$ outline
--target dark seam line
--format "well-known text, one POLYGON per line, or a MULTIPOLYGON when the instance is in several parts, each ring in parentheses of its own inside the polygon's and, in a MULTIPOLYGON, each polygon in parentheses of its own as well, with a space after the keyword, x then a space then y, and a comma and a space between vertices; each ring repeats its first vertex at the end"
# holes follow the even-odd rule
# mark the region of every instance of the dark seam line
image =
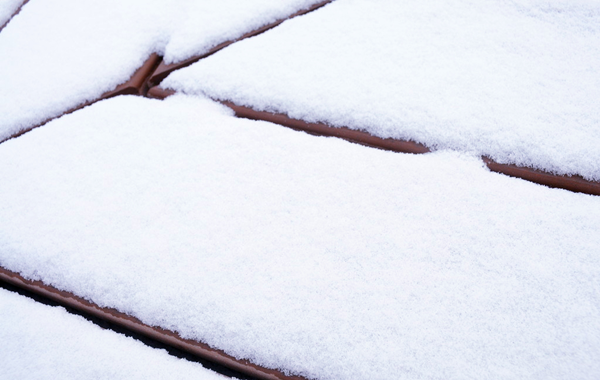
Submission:
POLYGON ((197 363, 208 369, 228 377, 232 377, 244 380, 258 380, 254 377, 251 377, 218 364, 165 344, 157 340, 153 339, 127 328, 84 312, 69 306, 63 305, 49 298, 6 282, 0 278, 0 288, 16 293, 22 296, 27 297, 39 303, 53 307, 63 307, 71 314, 80 316, 103 329, 112 331, 134 339, 148 346, 153 348, 166 350, 171 356, 197 363))
POLYGON ((146 325, 136 318, 110 308, 103 308, 69 292, 59 290, 40 281, 34 281, 26 279, 19 274, 8 270, 0 266, 0 281, 16 287, 42 296, 64 307, 69 307, 82 313, 90 315, 117 325, 144 336, 211 362, 260 380, 307 380, 303 377, 287 375, 281 371, 262 367, 243 359, 237 359, 220 350, 212 348, 204 343, 182 338, 176 333, 157 327, 146 325))
MULTIPOLYGON (((348 141, 375 148, 397 152, 418 154, 431 152, 429 148, 422 144, 415 142, 388 138, 386 139, 374 136, 367 132, 343 127, 334 127, 321 123, 311 123, 291 118, 287 115, 255 110, 249 107, 241 106, 229 101, 222 101, 216 100, 232 109, 237 117, 270 122, 296 130, 319 136, 329 136, 341 138, 348 141)), ((482 160, 490 171, 550 187, 563 189, 568 191, 596 196, 600 195, 600 182, 587 180, 577 175, 558 175, 531 168, 523 167, 511 164, 504 164, 496 162, 489 157, 483 156, 482 160)), ((176 93, 174 90, 166 89, 157 86, 148 90, 147 97, 157 99, 163 99, 176 93)))
POLYGON ((57 116, 49 118, 40 123, 22 130, 0 141, 0 144, 11 139, 16 138, 34 129, 41 127, 51 121, 91 105, 101 100, 107 99, 121 95, 144 95, 146 90, 147 82, 148 78, 161 61, 161 57, 154 53, 153 52, 140 68, 137 69, 128 81, 119 85, 114 89, 103 94, 97 99, 85 102, 66 111, 57 116))

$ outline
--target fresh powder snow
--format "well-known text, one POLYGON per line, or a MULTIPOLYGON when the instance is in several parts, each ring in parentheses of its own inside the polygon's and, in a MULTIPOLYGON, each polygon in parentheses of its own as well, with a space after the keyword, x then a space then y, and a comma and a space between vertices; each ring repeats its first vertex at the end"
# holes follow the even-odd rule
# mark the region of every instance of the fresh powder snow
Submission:
POLYGON ((451 0, 338 0, 310 14, 290 21, 262 35, 243 41, 168 77, 162 85, 189 93, 204 93, 214 98, 231 100, 240 105, 286 114, 293 118, 364 130, 376 136, 418 141, 434 149, 452 149, 488 156, 499 162, 532 167, 559 174, 575 174, 600 182, 600 1, 596 0, 451 0))
POLYGON ((223 380, 227 378, 204 368, 199 364, 170 356, 165 350, 153 349, 131 338, 99 327, 79 316, 67 313, 63 308, 44 305, 12 292, 0 288, 0 379, 72 380, 91 379, 97 380, 134 379, 176 379, 223 380))
POLYGON ((45 0, 30 2, 0 34, 0 72, 3 76, 0 94, 0 142, 19 132, 30 128, 86 102, 94 100, 128 80, 131 76, 153 52, 166 55, 166 60, 181 59, 205 52, 214 45, 239 37, 245 33, 314 4, 317 0, 253 0, 201 1, 187 0, 131 1, 109 0, 102 1, 76 0, 45 0))
POLYGON ((237 39, 246 33, 285 18, 298 11, 306 9, 324 0, 250 0, 241 0, 197 1, 189 0, 177 6, 180 13, 179 22, 171 31, 169 40, 165 48, 164 59, 166 63, 178 62, 196 55, 205 53, 215 46, 225 41, 237 39))
POLYGON ((230 110, 207 99, 176 95, 163 101, 125 96, 102 101, 0 145, 0 266, 141 319, 144 323, 169 329, 260 365, 319 379, 596 379, 600 371, 600 311, 598 301, 600 274, 600 198, 546 187, 489 172, 479 158, 447 150, 423 155, 400 154, 373 149, 333 138, 317 137, 264 122, 234 118, 230 110))

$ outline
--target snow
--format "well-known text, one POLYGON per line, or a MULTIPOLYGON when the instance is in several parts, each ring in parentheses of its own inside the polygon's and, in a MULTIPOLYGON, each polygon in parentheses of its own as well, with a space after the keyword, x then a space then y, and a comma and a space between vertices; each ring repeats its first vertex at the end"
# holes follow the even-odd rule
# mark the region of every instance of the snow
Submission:
POLYGON ((161 326, 266 367, 277 368, 317 379, 597 379, 600 372, 600 256, 600 198, 553 189, 489 172, 478 157, 445 150, 423 155, 400 154, 373 149, 333 138, 316 137, 264 122, 233 118, 229 109, 205 99, 176 95, 163 101, 125 96, 102 101, 0 145, 0 266, 141 319, 145 324, 161 326))
POLYGON ((158 41, 164 33, 156 22, 166 10, 156 2, 150 4, 140 13, 140 1, 128 1, 110 0, 100 2, 69 0, 31 1, 0 34, 0 70, 3 80, 3 87, 0 93, 0 141, 79 105, 97 98, 128 80, 133 73, 152 53, 160 48, 158 41))
POLYGON ((323 0, 287 0, 283 1, 261 0, 221 0, 217 2, 211 1, 188 1, 182 7, 178 7, 181 12, 180 22, 173 31, 165 50, 164 59, 166 63, 178 62, 195 55, 203 54, 222 42, 238 38, 246 33, 289 16, 300 10, 306 9, 323 0))
POLYGON ((231 100, 240 105, 286 114, 294 118, 365 130, 376 136, 418 141, 434 149, 451 149, 488 156, 501 163, 512 163, 560 174, 578 174, 592 180, 600 180, 600 54, 600 0, 520 0, 516 1, 424 0, 339 0, 301 18, 291 20, 264 34, 235 44, 168 77, 161 85, 188 93, 206 94, 213 98, 231 100))
POLYGON ((50 379, 96 379, 190 379, 217 380, 226 378, 204 368, 200 365, 170 356, 166 351, 151 348, 131 338, 101 328, 79 316, 67 313, 63 308, 44 305, 22 296, 0 288, 0 353, 2 360, 0 379, 50 379))
POLYGON ((108 0, 100 2, 75 0, 45 0, 32 2, 0 33, 0 72, 2 76, 2 90, 0 94, 0 141, 59 115, 88 101, 93 101, 127 80, 153 52, 166 55, 167 60, 188 58, 186 56, 202 53, 214 45, 235 38, 260 26, 313 4, 317 0, 288 0, 275 2, 264 0, 195 1, 191 0, 126 1, 108 0))
POLYGON ((25 0, 0 0, 0 29, 10 19, 13 14, 19 7, 23 2, 25 0))

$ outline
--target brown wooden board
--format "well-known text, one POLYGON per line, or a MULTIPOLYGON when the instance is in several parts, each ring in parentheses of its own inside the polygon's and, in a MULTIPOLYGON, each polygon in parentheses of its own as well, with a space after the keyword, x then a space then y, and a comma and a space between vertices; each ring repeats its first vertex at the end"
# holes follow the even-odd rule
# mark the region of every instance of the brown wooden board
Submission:
POLYGON ((571 176, 557 175, 530 168, 516 166, 516 165, 498 163, 486 157, 482 158, 490 170, 496 172, 523 179, 550 187, 564 189, 576 192, 584 193, 592 195, 600 195, 600 183, 587 180, 579 176, 571 176))
POLYGON ((159 86, 154 86, 156 87, 152 87, 147 91, 146 96, 150 98, 163 100, 167 97, 172 95, 175 94, 175 90, 165 89, 159 86))
POLYGON ((174 71, 188 66, 196 62, 201 59, 211 55, 228 46, 238 41, 255 36, 275 27, 283 22, 287 20, 313 11, 333 1, 334 0, 325 0, 313 5, 307 9, 299 11, 287 17, 266 25, 247 33, 236 39, 223 42, 213 47, 206 53, 188 58, 179 62, 167 64, 163 62, 158 66, 150 78, 149 85, 151 87, 158 85, 164 78, 174 71))
POLYGON ((369 146, 397 152, 410 153, 426 153, 431 151, 425 146, 415 142, 388 138, 386 139, 374 136, 366 132, 342 127, 334 127, 319 123, 310 123, 300 120, 290 118, 286 115, 254 110, 248 107, 239 106, 231 102, 223 101, 222 103, 235 111, 236 116, 254 120, 262 120, 271 122, 285 126, 293 129, 307 132, 316 135, 338 137, 353 142, 369 146))
POLYGON ((40 281, 34 281, 26 279, 17 273, 7 270, 0 266, 0 280, 19 288, 37 294, 54 301, 61 305, 71 308, 118 325, 142 335, 201 358, 214 362, 231 369, 263 380, 306 380, 302 377, 285 375, 283 372, 258 366, 246 360, 237 359, 220 350, 212 348, 204 343, 182 338, 176 333, 156 327, 146 325, 137 319, 114 309, 100 307, 82 298, 47 285, 40 281))
POLYGON ((102 95, 99 99, 104 99, 120 95, 130 94, 131 95, 144 95, 144 93, 147 89, 147 80, 161 62, 161 57, 154 53, 152 53, 139 69, 136 70, 129 80, 122 84, 117 86, 114 90, 108 92, 102 95))

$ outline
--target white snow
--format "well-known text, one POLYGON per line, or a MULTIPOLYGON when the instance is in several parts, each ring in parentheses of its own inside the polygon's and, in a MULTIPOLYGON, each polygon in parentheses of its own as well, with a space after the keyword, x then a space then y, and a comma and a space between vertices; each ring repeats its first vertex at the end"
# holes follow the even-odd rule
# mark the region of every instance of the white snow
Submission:
POLYGON ((337 139, 311 136, 268 123, 233 118, 230 110, 207 100, 177 95, 162 101, 127 96, 102 101, 0 145, 0 266, 138 317, 146 324, 162 326, 260 364, 320 379, 597 379, 600 372, 600 198, 545 187, 489 172, 478 158, 447 151, 421 155, 397 154, 360 146, 337 139))
POLYGON ((141 4, 146 2, 113 0, 99 1, 61 0, 45 0, 29 2, 0 34, 0 72, 2 76, 2 90, 0 94, 0 141, 22 130, 26 129, 88 101, 94 100, 127 80, 152 52, 160 49, 159 41, 164 32, 158 20, 165 11, 159 2, 154 2, 141 9, 141 4))
POLYGON ((0 0, 0 28, 10 19, 13 14, 25 0, 0 0))
POLYGON ((0 97, 0 141, 86 102, 94 100, 128 80, 152 52, 167 54, 167 59, 183 59, 190 55, 199 54, 216 44, 237 37, 258 27, 317 2, 316 0, 289 0, 281 1, 253 0, 203 1, 185 0, 131 1, 109 0, 104 1, 76 0, 44 0, 31 2, 0 34, 0 71, 2 78, 0 97))
POLYGON ((230 0, 208 1, 188 1, 177 7, 181 14, 180 22, 175 26, 165 50, 164 59, 166 63, 178 62, 195 55, 203 54, 213 47, 223 42, 236 39, 249 32, 288 16, 300 10, 306 9, 323 0, 280 0, 276 1, 270 0, 230 0))
POLYGON ((286 114, 294 118, 365 130, 377 136, 413 140, 438 149, 448 148, 488 156, 502 163, 513 163, 561 174, 578 174, 593 180, 600 180, 600 10, 599 0, 517 0, 406 0, 339 0, 301 18, 290 20, 279 27, 255 38, 243 41, 168 77, 162 85, 189 93, 204 93, 214 98, 231 100, 238 104, 286 114))
POLYGON ((227 378, 204 368, 199 364, 170 356, 166 351, 151 348, 131 338, 101 328, 79 316, 67 313, 63 308, 44 305, 30 299, 0 288, 0 379, 12 380, 19 379, 53 380, 88 379, 100 380, 105 379, 176 379, 223 380, 227 378))

